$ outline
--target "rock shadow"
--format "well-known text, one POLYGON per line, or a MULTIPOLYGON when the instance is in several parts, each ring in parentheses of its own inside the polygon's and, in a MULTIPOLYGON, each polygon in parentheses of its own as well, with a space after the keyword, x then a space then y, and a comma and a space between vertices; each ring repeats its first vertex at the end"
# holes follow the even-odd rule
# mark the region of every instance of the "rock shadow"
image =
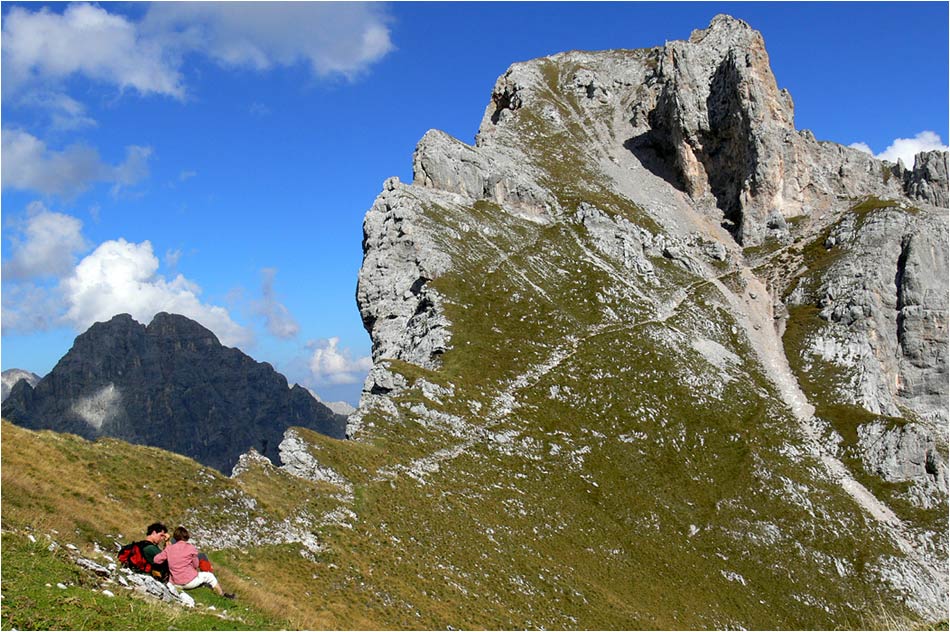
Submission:
POLYGON ((623 147, 631 152, 643 167, 681 192, 686 192, 685 184, 676 165, 676 157, 668 142, 664 137, 663 133, 657 130, 650 130, 642 134, 632 137, 624 142, 623 147))

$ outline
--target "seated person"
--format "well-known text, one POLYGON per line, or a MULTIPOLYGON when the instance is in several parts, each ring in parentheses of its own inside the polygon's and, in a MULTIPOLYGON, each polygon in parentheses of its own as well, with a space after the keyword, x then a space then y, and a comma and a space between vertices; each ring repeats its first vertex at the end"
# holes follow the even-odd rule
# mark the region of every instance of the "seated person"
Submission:
POLYGON ((177 587, 189 590, 205 585, 210 586, 218 595, 228 599, 234 599, 234 593, 224 593, 215 575, 209 572, 199 570, 197 549, 188 542, 190 534, 184 527, 180 526, 174 532, 175 541, 154 557, 156 563, 168 562, 171 580, 177 587))
POLYGON ((155 565, 154 557, 161 552, 160 546, 168 541, 169 537, 167 527, 160 522, 156 522, 147 527, 147 534, 145 539, 149 544, 142 548, 142 552, 149 564, 155 565))

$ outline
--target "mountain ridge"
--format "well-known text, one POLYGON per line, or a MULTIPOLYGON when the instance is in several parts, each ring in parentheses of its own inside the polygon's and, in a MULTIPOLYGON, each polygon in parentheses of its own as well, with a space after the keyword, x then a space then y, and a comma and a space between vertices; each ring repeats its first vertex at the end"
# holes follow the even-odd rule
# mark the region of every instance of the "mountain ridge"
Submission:
POLYGON ((118 315, 104 323, 96 323, 77 338, 72 348, 34 388, 20 381, 3 404, 4 417, 31 429, 48 428, 92 438, 105 435, 180 452, 222 471, 229 471, 240 455, 252 447, 279 463, 277 447, 286 428, 295 424, 342 437, 343 419, 315 400, 304 388, 289 383, 267 363, 257 363, 238 349, 223 347, 211 331, 186 317, 161 312, 147 326, 136 322, 127 314, 118 315))

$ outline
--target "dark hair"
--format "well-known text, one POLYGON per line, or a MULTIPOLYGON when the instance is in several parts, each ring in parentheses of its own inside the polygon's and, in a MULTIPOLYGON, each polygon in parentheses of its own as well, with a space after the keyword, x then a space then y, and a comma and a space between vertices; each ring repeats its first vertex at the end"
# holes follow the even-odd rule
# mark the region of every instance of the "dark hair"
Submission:
POLYGON ((187 529, 182 526, 178 526, 174 532, 174 538, 179 541, 187 541, 190 539, 190 535, 187 529))
POLYGON ((146 535, 150 535, 154 533, 159 533, 163 532, 167 533, 168 529, 165 525, 159 522, 157 522, 148 526, 146 531, 146 535))

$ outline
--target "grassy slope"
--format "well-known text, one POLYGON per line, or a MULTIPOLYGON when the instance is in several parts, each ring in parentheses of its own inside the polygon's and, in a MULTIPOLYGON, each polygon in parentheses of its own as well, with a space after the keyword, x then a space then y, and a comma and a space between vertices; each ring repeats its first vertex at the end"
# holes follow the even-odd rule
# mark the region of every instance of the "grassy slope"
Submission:
MULTIPOLYGON (((93 544, 114 552, 117 544, 143 538, 145 525, 160 518, 171 524, 194 524, 196 519, 212 525, 225 505, 219 494, 235 485, 220 474, 179 455, 109 439, 93 443, 73 435, 28 431, 3 421, 2 433, 3 627, 25 629, 157 629, 174 627, 181 629, 254 629, 286 625, 287 619, 274 611, 269 612, 245 600, 233 607, 203 588, 193 593, 200 602, 230 609, 236 618, 224 621, 213 615, 156 604, 129 595, 117 585, 111 586, 115 599, 87 590, 98 586, 100 581, 71 562, 62 550, 50 553, 48 535, 62 546, 73 544, 94 561, 93 544), (72 584, 65 592, 54 587, 57 581, 72 584), (36 543, 29 542, 27 534, 35 535, 36 543)), ((224 568, 218 574, 226 586, 242 589, 242 583, 224 568)), ((220 559, 212 550, 212 561, 220 559)))
POLYGON ((32 542, 25 536, 4 532, 3 537, 3 586, 2 629, 116 629, 139 630, 163 629, 202 630, 253 630, 280 625, 281 621, 244 605, 235 605, 213 595, 211 591, 201 590, 193 593, 200 606, 214 606, 217 610, 211 611, 201 607, 191 610, 132 596, 115 584, 109 586, 115 597, 98 591, 100 582, 75 565, 62 550, 51 552, 45 537, 32 542), (66 584, 66 589, 57 588, 56 583, 66 584))

